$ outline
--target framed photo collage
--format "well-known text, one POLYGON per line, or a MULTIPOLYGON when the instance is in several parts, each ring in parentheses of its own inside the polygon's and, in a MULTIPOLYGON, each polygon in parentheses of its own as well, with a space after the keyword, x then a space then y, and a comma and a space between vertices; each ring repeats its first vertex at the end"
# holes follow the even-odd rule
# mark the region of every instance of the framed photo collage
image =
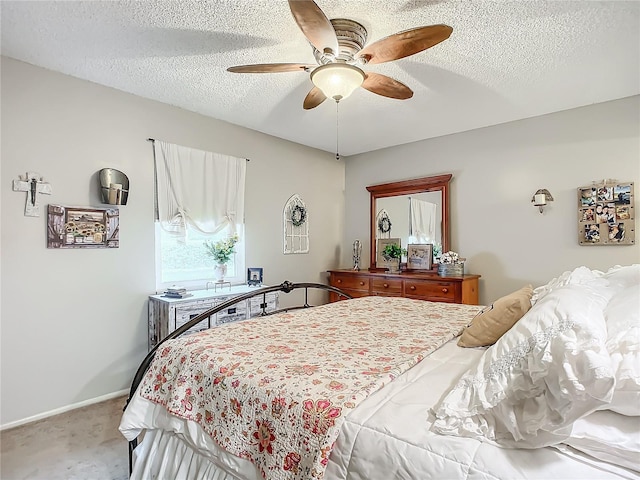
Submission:
POLYGON ((578 236, 580 245, 631 245, 635 243, 634 187, 632 182, 622 182, 606 183, 578 188, 578 236))

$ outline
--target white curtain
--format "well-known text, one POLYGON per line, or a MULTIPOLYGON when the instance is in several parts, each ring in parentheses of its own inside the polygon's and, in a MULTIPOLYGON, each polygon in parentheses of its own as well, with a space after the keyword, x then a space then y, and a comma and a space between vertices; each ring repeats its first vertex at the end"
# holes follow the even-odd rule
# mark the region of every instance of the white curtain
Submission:
POLYGON ((437 210, 437 205, 429 202, 411 198, 410 201, 410 235, 416 243, 424 244, 429 243, 433 244, 436 238, 437 210))
POLYGON ((235 224, 243 222, 246 166, 246 159, 189 148, 156 140, 154 144, 156 168, 156 217, 164 230, 185 237, 189 229, 193 228, 205 234, 216 234, 229 225, 235 233, 235 224))

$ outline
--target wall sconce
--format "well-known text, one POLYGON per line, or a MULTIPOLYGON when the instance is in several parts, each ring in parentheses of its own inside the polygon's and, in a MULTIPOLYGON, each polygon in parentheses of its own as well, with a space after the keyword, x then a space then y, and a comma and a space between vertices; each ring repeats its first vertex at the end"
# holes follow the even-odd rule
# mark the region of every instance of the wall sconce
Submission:
POLYGON ((105 168, 99 171, 99 176, 100 190, 102 203, 116 205, 126 205, 128 199, 129 187, 129 179, 124 173, 118 170, 110 168, 105 168))
POLYGON ((555 200, 547 189, 538 189, 532 197, 531 201, 535 206, 539 207, 539 211, 542 215, 544 207, 550 202, 555 200))

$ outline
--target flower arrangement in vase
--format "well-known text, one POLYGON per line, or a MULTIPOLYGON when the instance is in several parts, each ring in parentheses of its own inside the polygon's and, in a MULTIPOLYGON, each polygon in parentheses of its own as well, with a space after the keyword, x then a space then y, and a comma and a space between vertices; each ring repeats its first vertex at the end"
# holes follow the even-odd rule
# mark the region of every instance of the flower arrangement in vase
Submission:
POLYGON ((239 240, 237 233, 224 239, 213 242, 205 241, 204 244, 206 252, 209 256, 213 257, 216 263, 215 274, 217 282, 223 282, 227 271, 227 264, 231 259, 232 256, 235 252, 235 246, 239 240))
POLYGON ((444 253, 439 257, 438 272, 439 276, 454 276, 463 275, 465 258, 459 256, 459 254, 453 251, 449 251, 444 253))

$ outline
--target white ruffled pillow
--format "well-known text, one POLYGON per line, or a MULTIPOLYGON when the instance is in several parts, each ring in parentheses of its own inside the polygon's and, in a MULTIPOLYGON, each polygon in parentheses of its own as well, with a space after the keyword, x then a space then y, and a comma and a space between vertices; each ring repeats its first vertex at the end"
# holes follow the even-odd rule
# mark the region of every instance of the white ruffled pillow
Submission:
MULTIPOLYGON (((556 278, 554 278, 546 284, 538 287, 533 290, 531 301, 532 306, 546 295, 552 291, 558 288, 569 285, 592 284, 604 275, 602 272, 592 270, 584 266, 582 266, 570 271, 566 271, 556 278)), ((602 280, 601 285, 605 286, 609 283, 602 280)))
POLYGON ((600 460, 604 461, 640 472, 640 418, 632 418, 609 411, 601 411, 590 414, 583 418, 576 421, 573 425, 571 435, 563 443, 600 460))
POLYGON ((610 268, 607 272, 602 274, 603 278, 607 279, 612 287, 618 289, 623 289, 633 285, 637 286, 640 285, 640 264, 632 264, 634 265, 624 266, 617 265, 610 268))
MULTIPOLYGON (((611 401, 615 382, 611 359, 605 345, 607 338, 603 310, 612 294, 600 277, 591 272, 591 280, 554 287, 544 294, 531 309, 514 326, 483 354, 478 364, 463 376, 435 410, 436 420, 432 428, 437 433, 475 438, 508 447, 533 448, 556 444, 570 436, 572 422, 611 401)), ((582 269, 574 278, 589 276, 582 269)))
MULTIPOLYGON (((622 284, 627 286, 620 290, 609 302, 604 311, 604 315, 608 332, 606 346, 611 358, 616 380, 616 385, 612 401, 609 405, 602 407, 624 415, 633 416, 640 416, 640 280, 635 283, 631 282, 622 284)), ((637 268, 638 278, 640 279, 640 268, 637 268)))

